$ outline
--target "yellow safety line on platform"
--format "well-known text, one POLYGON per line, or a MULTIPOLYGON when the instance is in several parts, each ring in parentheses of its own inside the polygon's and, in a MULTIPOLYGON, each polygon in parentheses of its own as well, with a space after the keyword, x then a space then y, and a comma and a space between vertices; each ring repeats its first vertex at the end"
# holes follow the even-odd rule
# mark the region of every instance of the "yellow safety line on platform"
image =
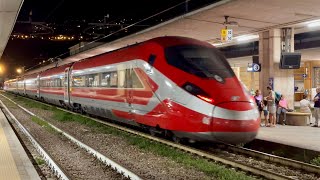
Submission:
POLYGON ((3 129, 3 128, 7 125, 3 122, 7 120, 6 119, 2 112, 0 112, 0 180, 19 180, 21 179, 19 175, 19 173, 14 160, 11 152, 10 149, 8 141, 3 129))

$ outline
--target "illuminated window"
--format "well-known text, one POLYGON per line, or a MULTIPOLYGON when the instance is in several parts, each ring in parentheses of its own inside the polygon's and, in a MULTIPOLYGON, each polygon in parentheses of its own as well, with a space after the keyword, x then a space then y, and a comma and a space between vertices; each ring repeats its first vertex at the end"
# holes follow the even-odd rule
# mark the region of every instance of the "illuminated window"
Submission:
POLYGON ((99 85, 99 81, 100 77, 99 79, 99 74, 93 74, 91 75, 87 75, 88 87, 98 87, 99 85))
POLYGON ((110 75, 110 87, 117 87, 118 83, 118 77, 117 72, 111 72, 110 75))
POLYGON ((143 88, 143 86, 137 75, 135 71, 132 71, 132 87, 135 88, 143 88))
POLYGON ((125 88, 126 72, 125 70, 121 70, 119 71, 118 72, 118 87, 123 88, 125 88))
POLYGON ((110 87, 110 75, 111 77, 110 73, 103 73, 101 79, 101 86, 106 87, 110 87))
POLYGON ((73 86, 76 87, 85 87, 86 83, 86 76, 76 76, 74 77, 73 78, 73 86))

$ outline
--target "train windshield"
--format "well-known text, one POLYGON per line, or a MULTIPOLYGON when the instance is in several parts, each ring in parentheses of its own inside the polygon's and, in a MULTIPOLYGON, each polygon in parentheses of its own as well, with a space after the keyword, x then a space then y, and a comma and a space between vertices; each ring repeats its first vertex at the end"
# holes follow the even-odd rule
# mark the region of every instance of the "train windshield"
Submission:
POLYGON ((168 63, 169 64, 178 68, 184 71, 195 75, 204 78, 213 78, 217 75, 223 78, 231 77, 235 76, 231 68, 226 60, 223 56, 217 49, 213 48, 206 47, 200 46, 189 45, 187 46, 179 46, 169 47, 165 49, 166 58, 168 63))

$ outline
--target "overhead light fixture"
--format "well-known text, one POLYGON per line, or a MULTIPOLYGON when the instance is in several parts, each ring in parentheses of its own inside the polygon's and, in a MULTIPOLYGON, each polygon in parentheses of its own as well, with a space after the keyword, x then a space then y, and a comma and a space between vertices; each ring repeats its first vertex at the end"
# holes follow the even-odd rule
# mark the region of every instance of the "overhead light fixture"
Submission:
POLYGON ((307 25, 309 28, 316 27, 320 26, 320 21, 318 20, 316 21, 312 21, 307 24, 307 25))
POLYGON ((222 43, 212 43, 212 45, 218 47, 216 46, 220 46, 224 44, 222 43))
POLYGON ((259 35, 242 35, 244 36, 239 36, 235 38, 237 41, 247 41, 259 38, 259 35))

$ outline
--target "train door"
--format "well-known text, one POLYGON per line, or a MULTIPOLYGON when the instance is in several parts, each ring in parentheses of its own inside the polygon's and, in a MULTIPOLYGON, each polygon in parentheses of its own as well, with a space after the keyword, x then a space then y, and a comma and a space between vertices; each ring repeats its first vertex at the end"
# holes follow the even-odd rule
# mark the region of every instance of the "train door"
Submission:
POLYGON ((70 100, 70 84, 69 80, 70 82, 69 77, 70 79, 69 75, 70 69, 69 67, 65 69, 64 74, 64 86, 63 84, 64 90, 64 101, 65 105, 69 106, 70 100))
POLYGON ((26 80, 27 79, 23 78, 23 94, 26 95, 26 80))
POLYGON ((129 110, 128 114, 131 120, 134 120, 134 112, 133 99, 134 101, 133 96, 133 91, 132 87, 133 89, 132 82, 132 72, 133 70, 130 66, 128 69, 127 68, 125 73, 126 73, 125 77, 126 76, 125 80, 126 96, 127 103, 129 110))
POLYGON ((40 98, 40 74, 39 75, 38 73, 36 82, 37 96, 36 94, 37 98, 40 98))

